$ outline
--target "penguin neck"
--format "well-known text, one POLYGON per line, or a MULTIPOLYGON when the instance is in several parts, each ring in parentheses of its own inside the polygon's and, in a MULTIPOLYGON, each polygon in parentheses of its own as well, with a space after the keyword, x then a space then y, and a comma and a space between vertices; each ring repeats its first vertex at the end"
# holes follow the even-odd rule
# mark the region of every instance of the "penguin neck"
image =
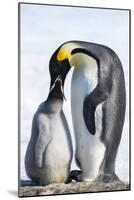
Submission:
POLYGON ((72 57, 71 63, 74 67, 72 79, 72 86, 71 86, 74 94, 73 95, 79 96, 83 96, 84 99, 86 94, 87 95, 96 87, 98 80, 98 70, 97 63, 95 59, 83 53, 76 53, 78 54, 74 54, 72 57))
POLYGON ((86 54, 82 53, 78 53, 74 54, 70 60, 70 65, 75 68, 73 69, 77 72, 81 71, 80 72, 80 74, 85 74, 85 77, 87 73, 87 76, 91 75, 91 76, 93 75, 91 74, 95 72, 97 68, 96 69, 97 64, 96 60, 92 57, 86 54))
POLYGON ((61 112, 63 105, 63 100, 59 98, 49 97, 49 95, 46 101, 48 114, 49 113, 52 113, 55 114, 53 113, 57 114, 61 112))

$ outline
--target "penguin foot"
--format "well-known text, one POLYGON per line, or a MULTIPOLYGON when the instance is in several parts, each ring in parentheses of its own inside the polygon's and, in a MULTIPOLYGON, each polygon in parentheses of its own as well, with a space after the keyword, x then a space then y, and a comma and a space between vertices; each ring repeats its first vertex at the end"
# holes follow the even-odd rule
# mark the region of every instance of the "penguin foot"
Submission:
POLYGON ((120 181, 119 180, 118 176, 114 173, 111 174, 110 172, 110 174, 106 173, 105 174, 101 174, 96 178, 95 182, 101 182, 108 183, 116 181, 120 181))
POLYGON ((66 179, 65 184, 67 184, 73 181, 72 180, 70 177, 70 175, 67 180, 66 179))
POLYGON ((71 179, 71 181, 74 180, 77 182, 82 182, 81 173, 83 172, 80 170, 73 170, 70 172, 69 179, 71 179))

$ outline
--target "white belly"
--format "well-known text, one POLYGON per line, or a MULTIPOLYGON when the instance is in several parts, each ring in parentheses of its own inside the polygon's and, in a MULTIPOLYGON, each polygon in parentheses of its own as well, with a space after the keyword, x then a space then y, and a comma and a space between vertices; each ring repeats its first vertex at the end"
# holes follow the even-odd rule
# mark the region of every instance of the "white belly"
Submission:
POLYGON ((51 124, 51 128, 52 138, 50 143, 49 144, 45 153, 44 165, 44 169, 47 177, 48 177, 49 182, 64 182, 66 179, 68 175, 68 171, 70 163, 72 156, 71 147, 68 145, 72 142, 70 141, 68 141, 67 132, 64 127, 60 117, 59 120, 56 116, 56 120, 55 123, 53 118, 53 123, 51 124))
POLYGON ((96 133, 95 135, 90 134, 86 127, 83 116, 83 102, 85 98, 86 94, 87 95, 94 90, 93 89, 96 87, 98 81, 97 78, 97 64, 92 62, 92 66, 88 65, 84 65, 84 67, 75 67, 72 78, 71 93, 71 100, 72 116, 74 132, 76 140, 76 157, 79 161, 83 172, 81 177, 85 180, 91 180, 95 179, 98 174, 100 165, 104 156, 105 149, 104 145, 100 140, 100 136, 102 124, 102 104, 98 106, 95 113, 95 117, 96 133))
POLYGON ((47 158, 46 163, 50 165, 56 165, 56 163, 59 163, 59 165, 63 163, 65 163, 67 164, 70 158, 71 151, 70 148, 67 135, 65 128, 64 128, 62 123, 59 118, 55 124, 54 122, 54 126, 51 127, 52 139, 47 149, 47 158))

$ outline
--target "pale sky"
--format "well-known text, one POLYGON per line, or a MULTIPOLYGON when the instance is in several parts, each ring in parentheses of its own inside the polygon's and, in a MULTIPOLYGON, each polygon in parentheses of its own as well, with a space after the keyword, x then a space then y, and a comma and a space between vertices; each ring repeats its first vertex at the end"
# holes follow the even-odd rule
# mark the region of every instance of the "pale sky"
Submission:
MULTIPOLYGON (((119 149, 116 166, 116 171, 120 178, 127 181, 128 179, 128 161, 129 153, 128 149, 129 147, 128 143, 129 137, 128 138, 129 119, 128 106, 129 90, 128 92, 129 78, 129 36, 128 27, 129 23, 128 18, 129 14, 128 11, 103 9, 83 8, 56 6, 21 4, 21 178, 26 179, 25 169, 24 168, 24 157, 26 149, 31 133, 31 126, 32 118, 39 104, 46 99, 49 89, 50 78, 49 75, 49 59, 56 49, 59 46, 63 43, 70 40, 80 40, 102 44, 110 47, 116 52, 121 60, 123 67, 125 76, 127 96, 127 106, 124 126, 121 143, 119 149)), ((70 82, 73 68, 68 75, 65 84, 65 93, 67 100, 64 104, 64 111, 67 118, 71 133, 73 138, 73 133, 70 108, 70 82)), ((76 167, 73 160, 72 168, 76 167)))

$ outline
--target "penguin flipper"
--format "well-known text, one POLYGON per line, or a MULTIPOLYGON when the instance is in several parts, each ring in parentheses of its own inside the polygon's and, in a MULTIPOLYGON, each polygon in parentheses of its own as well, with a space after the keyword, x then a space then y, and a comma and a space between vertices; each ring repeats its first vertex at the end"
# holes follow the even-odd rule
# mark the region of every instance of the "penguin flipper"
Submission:
POLYGON ((84 101, 83 109, 83 113, 86 126, 89 132, 93 135, 95 135, 96 130, 95 125, 95 108, 94 106, 90 104, 89 97, 87 96, 84 101))
POLYGON ((42 122, 42 117, 40 117, 38 121, 39 125, 39 134, 36 142, 35 149, 35 163, 37 168, 42 168, 43 166, 43 159, 45 151, 49 143, 50 139, 50 134, 46 134, 48 133, 48 128, 44 122, 42 122))
POLYGON ((90 94, 85 97, 83 107, 83 114, 85 123, 88 130, 92 135, 95 135, 96 130, 95 123, 95 115, 96 107, 101 103, 107 99, 109 95, 107 91, 104 87, 100 87, 100 85, 98 85, 90 94))

